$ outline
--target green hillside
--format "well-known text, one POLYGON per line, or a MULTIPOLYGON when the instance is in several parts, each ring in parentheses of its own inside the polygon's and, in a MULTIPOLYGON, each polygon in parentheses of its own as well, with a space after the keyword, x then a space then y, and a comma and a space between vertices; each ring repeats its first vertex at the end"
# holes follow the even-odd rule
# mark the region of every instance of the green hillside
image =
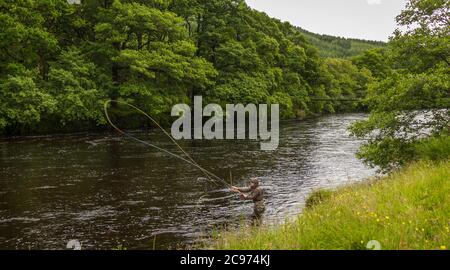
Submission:
POLYGON ((338 37, 334 36, 326 35, 322 35, 310 32, 301 28, 297 28, 306 38, 309 42, 319 49, 320 53, 322 57, 343 58, 353 57, 365 51, 376 48, 384 47, 386 43, 379 41, 374 41, 355 39, 338 37))

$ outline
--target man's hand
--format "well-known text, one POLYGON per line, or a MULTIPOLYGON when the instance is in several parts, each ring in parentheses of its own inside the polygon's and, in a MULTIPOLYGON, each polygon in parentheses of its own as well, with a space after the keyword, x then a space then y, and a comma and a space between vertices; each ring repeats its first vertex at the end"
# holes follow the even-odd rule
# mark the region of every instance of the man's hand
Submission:
POLYGON ((230 190, 233 192, 238 193, 239 193, 239 191, 237 187, 233 186, 232 186, 230 190))
POLYGON ((241 194, 240 197, 243 201, 244 200, 248 198, 248 196, 244 194, 241 194))

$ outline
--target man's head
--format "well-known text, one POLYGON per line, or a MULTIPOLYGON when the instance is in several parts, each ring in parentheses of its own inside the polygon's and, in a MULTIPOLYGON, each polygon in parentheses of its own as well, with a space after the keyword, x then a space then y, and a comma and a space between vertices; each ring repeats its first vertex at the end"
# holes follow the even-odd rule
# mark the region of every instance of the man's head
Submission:
POLYGON ((250 187, 253 189, 257 188, 259 185, 259 180, 256 178, 252 178, 250 181, 250 187))

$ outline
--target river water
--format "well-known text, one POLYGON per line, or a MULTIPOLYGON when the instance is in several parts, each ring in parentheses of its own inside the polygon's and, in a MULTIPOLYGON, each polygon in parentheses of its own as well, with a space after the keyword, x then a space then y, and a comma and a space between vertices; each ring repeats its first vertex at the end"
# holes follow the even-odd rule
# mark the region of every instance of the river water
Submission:
MULTIPOLYGON (((83 133, 77 134, 0 139, 0 249, 65 249, 69 240, 76 239, 80 241, 83 249, 112 249, 121 245, 129 249, 169 249, 182 248, 210 234, 213 229, 225 225, 246 224, 252 213, 252 202, 242 202, 235 194, 230 194, 223 185, 205 180, 197 169, 146 146, 121 137, 113 133, 83 133)), ((274 152, 260 152, 260 143, 253 141, 185 141, 181 144, 199 164, 223 178, 229 179, 231 173, 234 185, 246 185, 250 177, 259 177, 266 192, 266 212, 264 216, 264 224, 278 223, 301 212, 305 199, 312 190, 320 188, 332 188, 348 183, 358 181, 375 174, 374 170, 367 168, 354 156, 361 142, 348 135, 347 128, 353 121, 365 118, 365 114, 342 114, 301 121, 282 122, 280 128, 280 147, 274 152)), ((166 137, 156 130, 149 132, 133 132, 135 136, 171 151, 177 150, 166 137)))

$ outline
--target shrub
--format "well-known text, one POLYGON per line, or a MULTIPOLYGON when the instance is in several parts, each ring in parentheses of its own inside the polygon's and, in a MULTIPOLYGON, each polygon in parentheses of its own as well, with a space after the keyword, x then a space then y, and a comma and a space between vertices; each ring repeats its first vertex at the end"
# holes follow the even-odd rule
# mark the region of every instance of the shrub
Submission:
POLYGON ((310 194, 305 203, 306 208, 312 208, 328 200, 332 196, 333 192, 329 190, 322 190, 324 189, 315 191, 311 194, 310 194))
POLYGON ((415 151, 416 158, 426 160, 436 161, 445 160, 450 157, 450 136, 446 135, 440 135, 442 136, 435 137, 425 140, 421 141, 416 144, 415 151))

